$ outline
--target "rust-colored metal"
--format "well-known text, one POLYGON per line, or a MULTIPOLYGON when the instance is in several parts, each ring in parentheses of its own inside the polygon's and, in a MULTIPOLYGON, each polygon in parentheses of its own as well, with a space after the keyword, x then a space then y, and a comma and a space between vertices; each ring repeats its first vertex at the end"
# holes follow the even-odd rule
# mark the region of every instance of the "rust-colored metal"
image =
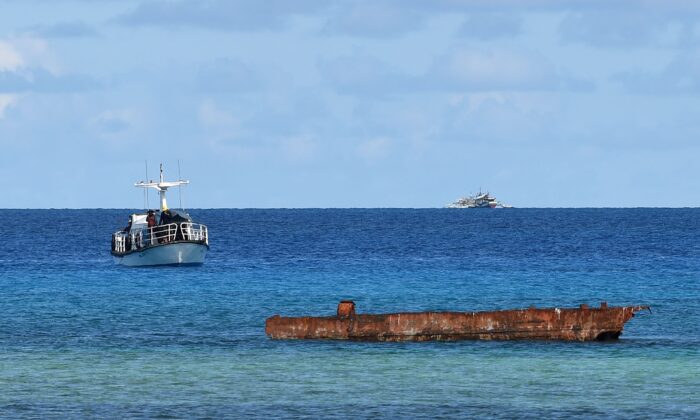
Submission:
POLYGON ((646 306, 610 307, 604 302, 600 308, 589 308, 587 304, 576 308, 534 308, 511 310, 476 312, 433 312, 378 314, 356 314, 354 301, 340 301, 336 317, 283 317, 276 315, 266 319, 266 334, 274 339, 326 339, 372 341, 415 341, 472 339, 493 340, 514 340, 518 339, 584 341, 617 339, 621 335, 624 324, 632 318, 636 312, 650 309, 646 306))
POLYGON ((337 310, 337 317, 340 319, 344 319, 356 316, 355 309, 355 302, 347 300, 342 300, 339 304, 337 310))

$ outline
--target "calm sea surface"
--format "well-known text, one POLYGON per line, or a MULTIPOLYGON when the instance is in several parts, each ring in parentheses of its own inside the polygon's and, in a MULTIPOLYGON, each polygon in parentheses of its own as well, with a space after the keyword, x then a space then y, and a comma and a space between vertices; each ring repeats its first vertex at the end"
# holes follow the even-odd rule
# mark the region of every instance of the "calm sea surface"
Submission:
POLYGON ((0 210, 0 417, 360 417, 571 417, 700 418, 700 209, 634 209, 380 210, 191 210, 192 217, 210 226, 211 250, 204 266, 181 268, 127 268, 115 266, 109 253, 110 233, 125 225, 129 210, 0 210), (612 305, 650 304, 654 312, 631 319, 618 343, 497 342, 371 343, 269 340, 264 333, 264 320, 271 315, 333 314, 339 299, 355 299, 359 312, 501 309, 540 306, 598 305, 604 299, 612 305))

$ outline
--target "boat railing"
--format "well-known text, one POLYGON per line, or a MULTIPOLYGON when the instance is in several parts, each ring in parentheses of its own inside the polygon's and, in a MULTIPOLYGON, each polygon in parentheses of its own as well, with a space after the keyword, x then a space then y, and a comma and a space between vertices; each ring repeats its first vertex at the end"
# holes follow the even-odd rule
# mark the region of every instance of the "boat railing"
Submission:
POLYGON ((180 229, 184 240, 192 241, 203 242, 207 245, 209 244, 208 237, 208 231, 206 225, 201 224, 197 223, 185 222, 180 224, 180 229))
POLYGON ((117 253, 123 253, 148 247, 178 241, 191 241, 209 244, 207 227, 203 224, 186 222, 179 224, 174 223, 150 227, 146 227, 128 232, 120 231, 113 233, 112 238, 112 249, 117 253))
MULTIPOLYGON (((127 239, 129 236, 127 232, 122 231, 118 231, 112 234, 112 251, 119 253, 125 253, 127 250, 127 239)), ((130 245, 129 248, 130 250, 130 245)))
POLYGON ((177 238, 178 225, 175 223, 170 223, 172 224, 159 225, 151 227, 146 227, 135 232, 136 245, 137 249, 150 246, 172 242, 174 242, 177 238))

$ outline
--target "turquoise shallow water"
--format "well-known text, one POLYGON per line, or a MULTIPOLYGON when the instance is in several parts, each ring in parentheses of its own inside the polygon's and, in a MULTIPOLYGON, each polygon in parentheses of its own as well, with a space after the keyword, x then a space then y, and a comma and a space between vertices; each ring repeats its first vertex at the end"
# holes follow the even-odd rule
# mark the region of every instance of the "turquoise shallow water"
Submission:
POLYGON ((10 220, 0 252, 0 287, 2 291, 0 329, 0 414, 4 417, 237 417, 466 417, 700 417, 700 209, 565 210, 524 209, 476 211, 430 210, 194 210, 193 216, 210 226, 212 250, 202 267, 133 269, 114 266, 109 255, 109 234, 123 224, 128 210, 0 210, 3 220, 10 220), (410 343, 283 342, 266 339, 263 320, 270 315, 331 314, 340 298, 354 298, 361 313, 406 310, 464 310, 537 306, 570 306, 607 300, 611 305, 651 304, 654 312, 631 319, 619 343, 478 342, 410 343))

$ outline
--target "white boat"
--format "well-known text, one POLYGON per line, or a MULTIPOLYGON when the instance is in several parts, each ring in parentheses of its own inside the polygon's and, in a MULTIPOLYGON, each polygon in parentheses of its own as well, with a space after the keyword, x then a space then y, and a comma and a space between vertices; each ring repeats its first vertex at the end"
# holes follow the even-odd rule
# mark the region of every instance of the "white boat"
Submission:
POLYGON ((478 194, 463 197, 446 206, 448 208, 512 208, 512 206, 499 202, 487 192, 482 194, 481 190, 478 194))
POLYGON ((186 180, 167 182, 163 179, 162 163, 160 169, 160 181, 156 183, 152 182, 137 182, 136 187, 157 189, 160 196, 160 209, 130 215, 127 227, 112 234, 111 252, 116 263, 127 266, 190 265, 202 264, 209 249, 209 239, 208 230, 205 225, 193 222, 192 218, 184 210, 168 209, 166 197, 167 188, 188 184, 186 180))

